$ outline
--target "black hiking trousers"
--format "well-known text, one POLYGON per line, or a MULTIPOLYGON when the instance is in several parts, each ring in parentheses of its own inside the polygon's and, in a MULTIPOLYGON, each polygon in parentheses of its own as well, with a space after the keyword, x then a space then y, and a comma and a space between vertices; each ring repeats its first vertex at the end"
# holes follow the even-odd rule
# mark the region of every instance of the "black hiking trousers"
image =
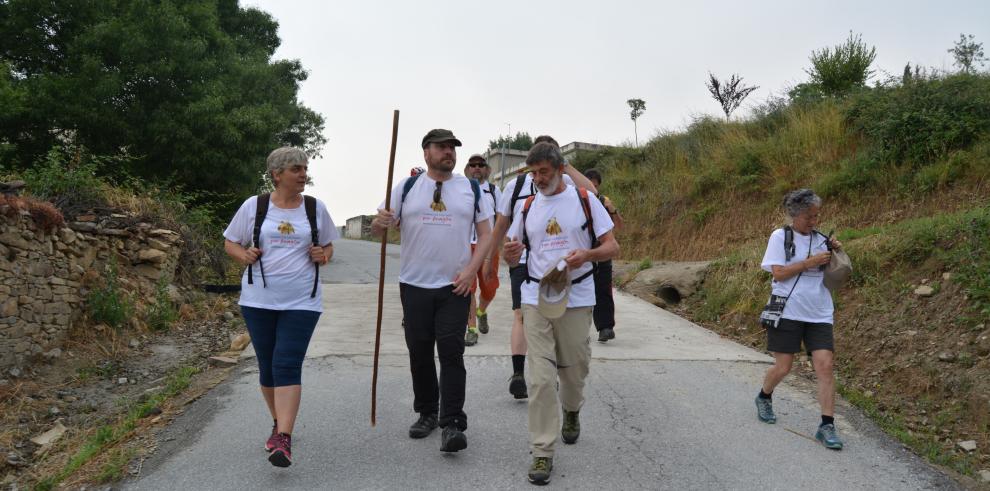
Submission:
POLYGON ((594 278, 596 301, 593 311, 593 318, 596 330, 599 331, 606 328, 614 328, 615 324, 615 307, 612 290, 612 283, 613 269, 612 260, 597 262, 597 269, 594 274, 594 278))
POLYGON ((453 286, 431 289, 400 283, 400 297, 403 308, 405 341, 408 347, 414 394, 414 410, 421 414, 438 414, 440 427, 451 425, 463 432, 467 427, 467 417, 463 409, 465 398, 466 372, 464 363, 465 337, 470 297, 453 294, 453 286), (438 380, 434 356, 434 345, 440 362, 440 375, 438 380))

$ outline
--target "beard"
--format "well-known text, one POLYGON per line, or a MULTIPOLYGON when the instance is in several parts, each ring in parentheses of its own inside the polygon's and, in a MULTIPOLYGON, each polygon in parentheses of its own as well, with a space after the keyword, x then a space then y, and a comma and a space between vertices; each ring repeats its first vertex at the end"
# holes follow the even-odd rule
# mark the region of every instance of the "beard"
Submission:
POLYGON ((433 162, 428 162, 428 167, 435 169, 442 172, 448 173, 454 170, 456 164, 454 159, 440 159, 433 162))
POLYGON ((557 175, 549 181, 543 188, 537 187, 538 191, 545 196, 551 196, 556 193, 560 183, 561 179, 562 179, 560 175, 557 175))

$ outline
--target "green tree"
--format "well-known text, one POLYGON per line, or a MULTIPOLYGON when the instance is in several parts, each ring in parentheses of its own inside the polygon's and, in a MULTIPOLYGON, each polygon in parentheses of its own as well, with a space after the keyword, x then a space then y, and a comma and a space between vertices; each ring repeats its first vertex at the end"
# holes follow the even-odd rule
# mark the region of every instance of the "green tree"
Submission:
POLYGON ((638 148, 638 131, 637 120, 645 110, 645 101, 641 99, 636 98, 627 100, 627 103, 631 109, 630 116, 634 124, 634 130, 635 144, 638 148))
POLYGON ((736 74, 731 75, 730 78, 724 81, 719 80, 714 74, 709 73, 709 81, 705 84, 714 99, 719 102, 726 116, 726 121, 728 121, 732 112, 739 107, 744 99, 759 87, 754 85, 749 87, 742 85, 742 78, 736 74))
POLYGON ((55 2, 44 0, 0 0, 0 67, 6 67, 0 81, 0 143, 15 149, 0 156, 13 167, 26 167, 62 141, 83 146, 96 155, 128 155, 126 167, 99 169, 107 175, 123 170, 143 179, 174 182, 190 190, 207 190, 217 194, 215 199, 228 200, 254 192, 266 154, 279 145, 297 145, 316 156, 324 143, 323 117, 298 102, 299 85, 308 75, 297 60, 272 60, 279 43, 277 22, 261 10, 241 7, 237 0, 186 2, 174 0, 94 0, 74 2, 55 2), (6 109, 11 100, 17 110, 6 109))
POLYGON ((528 151, 533 145, 533 138, 526 132, 517 132, 515 136, 512 137, 501 135, 495 140, 489 140, 489 149, 498 149, 504 146, 510 149, 515 150, 528 151))
POLYGON ((811 78, 810 83, 820 89, 823 95, 831 97, 841 96, 857 88, 863 87, 874 72, 870 67, 876 57, 876 48, 867 46, 862 40, 859 34, 854 35, 851 31, 845 43, 829 48, 813 51, 810 59, 812 66, 806 72, 811 78))
POLYGON ((960 34, 960 38, 948 52, 954 56, 954 64, 959 67, 963 73, 972 73, 977 66, 981 66, 988 58, 985 58, 982 43, 976 43, 973 35, 960 34))

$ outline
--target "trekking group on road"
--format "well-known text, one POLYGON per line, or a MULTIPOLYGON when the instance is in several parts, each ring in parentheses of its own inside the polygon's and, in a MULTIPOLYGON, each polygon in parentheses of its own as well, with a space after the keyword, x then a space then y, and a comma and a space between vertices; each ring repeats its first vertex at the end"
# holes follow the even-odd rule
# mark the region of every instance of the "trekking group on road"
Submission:
MULTIPOLYGON (((603 343, 616 338, 611 261, 620 250, 612 231, 622 227, 622 219, 611 200, 598 192, 603 177, 595 169, 583 174, 567 164, 555 139, 540 135, 526 157, 526 171, 500 189, 487 180, 491 171, 483 155, 471 155, 462 175, 456 173, 456 148, 462 144, 450 130, 434 129, 421 140, 426 169, 416 169, 392 188, 389 209, 381 202, 371 230, 378 237, 394 226, 401 231, 399 287, 417 420, 409 427, 409 438, 423 438, 442 427, 440 451, 453 453, 467 448, 468 415, 464 412, 466 375, 464 352, 491 329, 487 312, 499 286, 499 258, 508 264, 514 317, 510 338, 513 371, 508 390, 515 399, 528 399, 529 440, 532 457, 527 477, 532 484, 549 483, 557 437, 571 445, 580 437, 580 413, 591 358, 590 327, 594 324, 603 343)), ((319 268, 330 260, 337 231, 323 202, 302 194, 307 181, 308 159, 303 151, 287 147, 273 151, 266 163, 275 191, 245 200, 224 233, 226 253, 247 267, 242 278, 241 309, 257 354, 262 394, 274 421, 266 446, 271 464, 284 468, 291 464, 291 435, 300 404, 302 362, 322 308, 319 268)), ((822 201, 808 189, 789 194, 783 204, 793 223, 772 233, 762 267, 773 274, 772 295, 761 322, 768 327, 768 347, 775 359, 756 399, 758 420, 775 423, 771 397, 774 387, 786 376, 802 344, 812 357, 818 379, 823 421, 816 436, 827 448, 842 449, 834 424, 832 305, 823 270, 842 243, 815 231, 822 201)))

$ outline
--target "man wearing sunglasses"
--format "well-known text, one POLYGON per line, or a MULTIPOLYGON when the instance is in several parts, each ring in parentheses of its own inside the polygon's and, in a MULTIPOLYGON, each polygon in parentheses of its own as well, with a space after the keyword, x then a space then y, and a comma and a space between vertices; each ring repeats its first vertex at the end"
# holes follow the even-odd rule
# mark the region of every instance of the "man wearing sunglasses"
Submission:
POLYGON ((384 203, 379 205, 378 214, 372 223, 372 233, 377 237, 387 232, 388 227, 399 227, 401 235, 400 271, 399 278, 405 338, 409 353, 414 395, 414 409, 420 416, 408 431, 411 438, 425 438, 439 425, 443 430, 440 451, 454 452, 467 448, 467 417, 464 411, 466 372, 463 358, 465 333, 472 285, 491 244, 490 220, 494 213, 490 201, 476 196, 475 187, 467 177, 453 174, 456 160, 456 148, 462 144, 448 129, 433 129, 421 140, 428 171, 402 180, 393 188, 390 202, 395 209, 385 209, 384 203), (438 382, 434 358, 434 345, 440 361, 440 377, 438 382), (473 254, 470 243, 476 230, 477 244, 473 254))
MULTIPOLYGON (((471 304, 469 310, 468 325, 465 340, 465 346, 472 346, 477 343, 479 330, 481 334, 487 334, 489 330, 487 315, 487 308, 494 298, 499 285, 498 272, 499 257, 497 247, 493 246, 484 261, 471 291, 471 304), (480 284, 480 293, 476 303, 475 292, 480 284)), ((474 154, 468 160, 465 170, 465 176, 479 182, 482 193, 482 199, 490 202, 495 211, 501 199, 501 190, 488 180, 490 173, 490 168, 483 156, 479 154, 474 154)), ((477 239, 476 234, 472 239, 472 252, 476 249, 477 239)), ((490 226, 494 227, 494 216, 489 221, 490 226)))

